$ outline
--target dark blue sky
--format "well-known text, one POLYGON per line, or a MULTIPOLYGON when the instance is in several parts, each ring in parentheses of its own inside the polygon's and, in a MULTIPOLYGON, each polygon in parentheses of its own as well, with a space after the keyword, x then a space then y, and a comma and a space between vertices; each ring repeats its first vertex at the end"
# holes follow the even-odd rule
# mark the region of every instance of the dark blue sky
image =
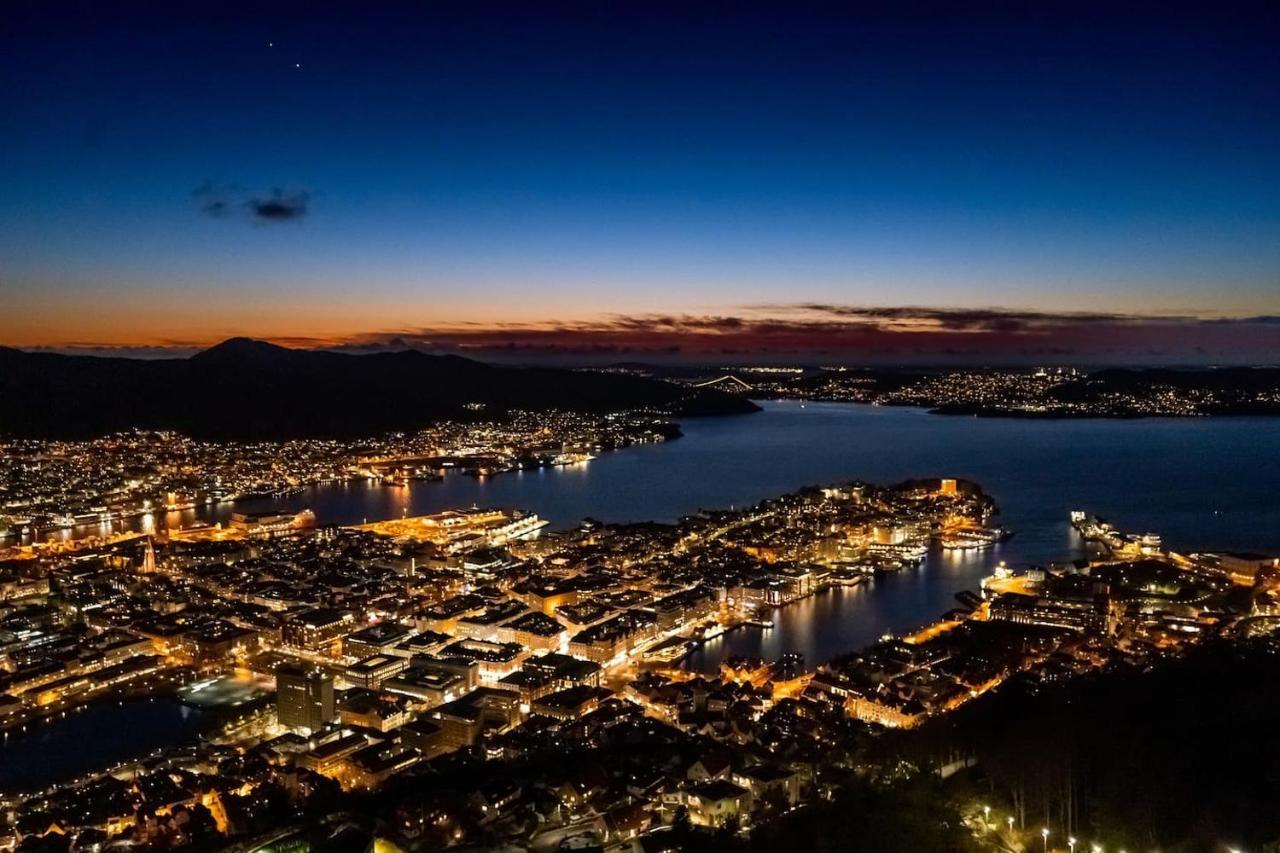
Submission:
POLYGON ((0 322, 0 339, 19 344, 201 343, 234 333, 328 340, 570 323, 593 328, 612 316, 793 317, 796 304, 1031 309, 1042 312, 1251 316, 1280 313, 1280 32, 1275 6, 1222 4, 1195 9, 1111 11, 1010 3, 988 12, 916 5, 595 4, 363 4, 346 13, 274 6, 270 11, 201 5, 202 15, 154 4, 18 4, 4 25, 0 72, 5 91, 0 170, 0 286, 16 311, 0 322))

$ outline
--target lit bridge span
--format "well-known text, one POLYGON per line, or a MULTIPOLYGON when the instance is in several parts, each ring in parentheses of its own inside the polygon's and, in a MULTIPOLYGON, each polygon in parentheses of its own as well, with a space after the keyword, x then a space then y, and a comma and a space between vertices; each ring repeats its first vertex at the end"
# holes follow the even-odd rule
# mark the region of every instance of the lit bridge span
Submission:
POLYGON ((739 391, 749 391, 754 390, 754 387, 736 376, 730 375, 725 375, 713 379, 693 384, 694 387, 728 386, 730 390, 739 391))

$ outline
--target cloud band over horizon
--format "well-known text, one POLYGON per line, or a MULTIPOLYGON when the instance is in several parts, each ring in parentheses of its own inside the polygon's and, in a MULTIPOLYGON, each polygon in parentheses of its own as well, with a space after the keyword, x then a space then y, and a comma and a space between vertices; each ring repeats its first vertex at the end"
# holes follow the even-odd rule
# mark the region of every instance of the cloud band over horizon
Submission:
MULTIPOLYGON (((805 302, 751 305, 722 313, 658 313, 608 314, 596 318, 566 321, 436 323, 333 335, 248 334, 286 346, 363 353, 411 349, 506 361, 599 363, 619 360, 777 362, 1016 364, 1021 363, 1196 363, 1267 364, 1280 362, 1280 317, 1269 315, 1234 317, 1096 312, 914 306, 866 306, 805 302)), ((130 345, 73 341, 28 348, 48 351, 151 357, 183 356, 218 342, 214 338, 142 340, 130 345)))

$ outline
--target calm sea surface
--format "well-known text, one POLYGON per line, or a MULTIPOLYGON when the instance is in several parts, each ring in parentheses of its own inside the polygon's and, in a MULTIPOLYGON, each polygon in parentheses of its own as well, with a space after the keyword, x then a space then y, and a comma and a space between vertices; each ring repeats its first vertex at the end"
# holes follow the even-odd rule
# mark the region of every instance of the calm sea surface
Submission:
POLYGON ((25 728, 8 731, 0 737, 0 792, 30 793, 53 784, 68 782, 82 775, 103 771, 120 763, 141 758, 157 750, 194 743, 200 735, 203 711, 183 704, 174 696, 151 698, 133 698, 118 704, 113 701, 92 703, 67 712, 64 716, 32 721, 25 728))
POLYGON ((739 507, 807 485, 860 479, 887 484, 912 477, 951 476, 974 480, 995 497, 1001 509, 1000 523, 1016 535, 998 548, 967 556, 931 555, 923 566, 851 591, 834 592, 776 612, 774 630, 742 629, 710 644, 689 661, 691 666, 714 669, 724 654, 774 655, 797 650, 812 664, 867 643, 887 631, 903 631, 926 623, 953 606, 955 592, 973 588, 999 559, 1016 566, 1079 557, 1083 547, 1068 523, 1068 512, 1077 507, 1102 515, 1128 530, 1159 532, 1178 550, 1225 548, 1280 552, 1280 419, 1019 420, 936 416, 919 409, 789 401, 764 403, 764 411, 755 415, 687 420, 680 440, 607 454, 581 467, 501 475, 486 479, 450 474, 443 483, 419 483, 403 489, 358 483, 317 487, 284 502, 288 508, 312 507, 321 522, 349 523, 476 504, 526 508, 537 512, 557 526, 571 526, 588 516, 607 521, 673 520, 702 508, 739 507))
MULTIPOLYGON (((1026 421, 932 416, 922 410, 845 404, 767 402, 759 415, 686 420, 683 439, 604 455, 582 467, 500 475, 486 479, 450 474, 443 483, 416 483, 405 489, 359 483, 319 486, 277 504, 284 509, 312 508, 322 523, 351 523, 475 504, 522 508, 538 512, 558 527, 569 527, 588 516, 607 521, 673 520, 702 508, 739 507, 804 486, 860 479, 887 484, 914 477, 949 476, 973 480, 994 496, 1002 510, 999 523, 1017 535, 990 551, 964 556, 932 553, 922 566, 853 590, 828 592, 774 613, 774 629, 742 628, 708 644, 689 659, 688 666, 710 671, 727 654, 774 656, 791 650, 803 653, 811 664, 866 644, 885 632, 903 632, 924 624, 954 606, 955 592, 973 588, 998 560, 1016 567, 1079 556, 1082 545, 1067 523, 1069 510, 1080 508, 1102 515, 1127 530, 1159 532, 1176 550, 1229 549, 1280 553, 1280 418, 1026 421)), ((52 723, 31 750, 18 750, 27 741, 13 738, 0 752, 0 768, 22 766, 51 749, 60 724, 52 723)), ((98 759, 84 766, 101 766, 130 756, 104 746, 98 759)), ((95 738, 74 734, 80 750, 94 749, 95 738)), ((237 510, 268 509, 272 503, 238 504, 237 510)), ((113 725, 131 725, 124 714, 107 714, 113 725)), ((211 518, 227 518, 231 508, 218 506, 211 518)))

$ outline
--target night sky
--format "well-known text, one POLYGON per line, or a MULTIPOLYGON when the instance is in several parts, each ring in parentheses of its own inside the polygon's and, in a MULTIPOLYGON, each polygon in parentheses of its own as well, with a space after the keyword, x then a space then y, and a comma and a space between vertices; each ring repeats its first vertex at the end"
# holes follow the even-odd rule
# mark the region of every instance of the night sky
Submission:
POLYGON ((9 3, 0 26, 0 344, 69 349, 182 352, 235 334, 359 350, 407 344, 508 357, 838 358, 843 360, 1280 361, 1280 6, 1221 3, 1174 11, 1006 4, 991 12, 892 3, 757 7, 744 4, 360 4, 346 15, 306 6, 238 9, 227 5, 9 3))

